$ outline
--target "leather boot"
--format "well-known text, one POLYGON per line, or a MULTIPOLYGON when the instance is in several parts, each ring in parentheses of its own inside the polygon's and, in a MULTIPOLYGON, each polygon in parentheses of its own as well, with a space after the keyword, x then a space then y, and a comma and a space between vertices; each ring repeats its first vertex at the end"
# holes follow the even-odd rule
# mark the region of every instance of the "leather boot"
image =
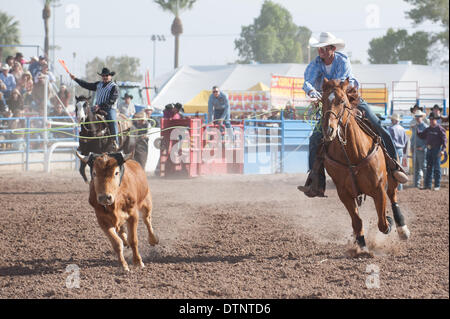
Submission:
POLYGON ((323 158, 321 149, 314 163, 313 168, 310 172, 304 186, 299 186, 296 188, 300 191, 304 192, 305 195, 309 197, 325 197, 324 193, 325 191, 325 185, 321 185, 321 178, 323 179, 325 175, 324 169, 323 158))
POLYGON ((404 184, 408 182, 409 180, 408 175, 407 177, 406 173, 403 168, 398 162, 398 161, 394 159, 390 159, 389 167, 392 175, 397 182, 401 184, 404 184))

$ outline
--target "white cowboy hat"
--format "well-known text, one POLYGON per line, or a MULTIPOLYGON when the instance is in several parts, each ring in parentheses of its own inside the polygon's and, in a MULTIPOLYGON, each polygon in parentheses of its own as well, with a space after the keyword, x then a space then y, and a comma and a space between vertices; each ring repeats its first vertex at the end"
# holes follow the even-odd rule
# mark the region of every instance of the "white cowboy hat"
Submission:
POLYGON ((400 115, 398 114, 392 114, 394 115, 390 116, 390 119, 397 120, 395 121, 400 121, 401 119, 400 115))
POLYGON ((318 47, 316 48, 324 47, 330 45, 336 46, 336 50, 341 50, 345 47, 345 43, 343 39, 337 38, 332 34, 329 32, 322 32, 320 35, 319 41, 315 43, 311 43, 311 47, 318 47))
POLYGON ((4 71, 9 71, 10 69, 9 65, 7 64, 5 64, 1 66, 1 70, 4 71))
POLYGON ((417 110, 414 114, 415 117, 422 117, 426 115, 427 114, 421 111, 422 110, 417 110))

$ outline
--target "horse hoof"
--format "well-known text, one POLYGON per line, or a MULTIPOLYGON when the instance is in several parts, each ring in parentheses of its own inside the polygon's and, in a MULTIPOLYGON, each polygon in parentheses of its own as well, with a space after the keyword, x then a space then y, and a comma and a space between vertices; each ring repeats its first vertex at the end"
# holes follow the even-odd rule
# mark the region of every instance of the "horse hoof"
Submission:
POLYGON ((390 216, 386 216, 386 218, 388 222, 388 227, 386 231, 383 233, 386 234, 386 235, 390 233, 392 229, 393 221, 391 217, 390 216))
POLYGON ((410 232, 407 226, 405 225, 403 226, 398 226, 397 229, 398 235, 401 240, 408 240, 410 236, 410 232))

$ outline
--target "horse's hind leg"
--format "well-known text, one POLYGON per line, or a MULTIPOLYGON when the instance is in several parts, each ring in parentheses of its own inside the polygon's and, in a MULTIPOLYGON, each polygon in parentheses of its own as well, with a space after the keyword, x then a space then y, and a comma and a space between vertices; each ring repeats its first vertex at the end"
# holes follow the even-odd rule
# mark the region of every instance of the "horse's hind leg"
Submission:
POLYGON ((349 213, 352 220, 352 226, 356 241, 358 245, 363 251, 367 250, 363 229, 362 220, 359 215, 355 200, 349 194, 344 191, 338 192, 339 197, 344 204, 349 213))
POLYGON ((407 226, 403 215, 397 202, 397 196, 398 188, 397 190, 398 183, 395 179, 390 176, 388 178, 388 187, 387 194, 390 200, 392 207, 394 218, 396 225, 399 238, 403 240, 407 240, 410 236, 410 232, 407 226))

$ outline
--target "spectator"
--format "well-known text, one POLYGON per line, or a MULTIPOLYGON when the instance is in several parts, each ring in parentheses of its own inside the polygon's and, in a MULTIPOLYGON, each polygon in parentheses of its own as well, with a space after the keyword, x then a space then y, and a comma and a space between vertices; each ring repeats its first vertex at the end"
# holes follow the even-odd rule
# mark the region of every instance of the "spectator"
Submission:
POLYGON ((28 68, 28 70, 31 74, 34 80, 38 72, 40 72, 40 64, 38 58, 34 56, 35 57, 31 57, 30 60, 28 68))
POLYGON ((21 79, 23 72, 24 74, 22 66, 19 62, 15 61, 13 66, 10 72, 15 78, 17 84, 20 79, 21 79))
POLYGON ((126 92, 123 98, 121 98, 125 101, 119 106, 119 112, 130 118, 136 113, 135 104, 132 102, 133 96, 127 93, 126 92))
MULTIPOLYGON (((55 120, 55 121, 60 122, 71 122, 71 120, 66 113, 62 104, 58 101, 57 102, 53 107, 52 111, 47 115, 50 117, 60 117, 56 119, 55 120), (65 117, 66 118, 61 118, 61 117, 65 117)), ((56 129, 55 127, 52 127, 58 131, 52 131, 51 134, 53 138, 66 138, 71 137, 67 134, 63 132, 67 132, 63 126, 61 125, 56 125, 56 129)))
POLYGON ((70 91, 68 90, 66 85, 61 85, 58 94, 57 94, 59 98, 63 103, 64 107, 68 107, 71 96, 70 91))
POLYGON ((23 54, 21 52, 17 52, 15 56, 15 61, 19 63, 20 63, 20 64, 23 68, 23 65, 27 63, 25 60, 24 58, 23 60, 23 54))
POLYGON ((174 110, 173 112, 174 107, 173 104, 169 104, 167 105, 166 105, 164 110, 163 113, 163 118, 166 119, 172 119, 172 118, 174 114, 174 110))
POLYGON ((184 116, 184 110, 181 103, 176 103, 174 106, 173 112, 173 116, 172 119, 182 119, 184 116))
POLYGON ((13 56, 8 56, 6 59, 6 63, 10 68, 11 69, 13 67, 14 63, 15 60, 13 56))
POLYGON ((296 111, 294 107, 293 108, 292 104, 290 100, 286 103, 286 106, 284 110, 283 115, 284 119, 291 120, 296 120, 296 111))
MULTIPOLYGON (((39 78, 39 76, 44 76, 48 77, 50 83, 54 83, 56 80, 56 79, 52 72, 49 71, 49 68, 47 64, 46 63, 41 65, 41 70, 42 71, 38 72, 37 78, 39 78)), ((34 81, 37 82, 37 79, 34 81)))
POLYGON ((424 123, 423 119, 426 114, 419 109, 414 115, 415 117, 415 122, 410 129, 412 129, 411 146, 414 161, 413 165, 414 169, 414 186, 419 189, 421 180, 425 175, 425 159, 426 141, 423 139, 417 136, 417 130, 422 131, 429 126, 425 123, 424 123))
MULTIPOLYGON (((38 82, 34 84, 32 94, 32 102, 34 106, 38 112, 40 116, 44 116, 44 111, 47 105, 45 103, 45 84, 46 76, 42 75, 37 78, 38 82)), ((50 99, 50 87, 48 87, 47 97, 50 99)))
MULTIPOLYGON (((400 114, 394 114, 390 117, 392 125, 388 129, 388 130, 393 142, 396 149, 398 155, 399 161, 404 166, 406 166, 406 157, 404 157, 404 154, 407 154, 406 151, 408 140, 405 129, 400 125, 400 114)), ((399 183, 398 190, 403 190, 403 185, 399 183)))
POLYGON ((208 103, 208 123, 214 122, 214 124, 218 123, 222 129, 223 123, 228 129, 230 126, 230 107, 227 95, 219 90, 218 86, 213 86, 212 93, 209 98, 208 103))
POLYGON ((9 107, 7 105, 2 92, 0 92, 0 117, 11 117, 12 114, 10 114, 9 107))
POLYGON ((440 161, 441 156, 443 155, 446 148, 447 139, 445 130, 442 126, 438 124, 438 118, 433 112, 429 114, 430 126, 421 131, 416 128, 418 137, 422 138, 426 140, 427 149, 426 154, 426 175, 424 183, 424 189, 432 189, 432 179, 434 176, 434 190, 436 191, 440 189, 441 174, 440 161))
POLYGON ((440 108, 438 104, 435 104, 432 109, 432 113, 434 114, 435 119, 437 119, 437 123, 441 125, 444 119, 441 113, 443 109, 441 106, 440 108))
POLYGON ((153 112, 154 110, 153 108, 149 106, 150 107, 145 108, 144 111, 146 113, 146 117, 149 121, 150 126, 153 127, 160 127, 160 118, 158 117, 159 118, 152 117, 153 112))
POLYGON ((147 112, 143 111, 134 114, 134 119, 133 124, 138 131, 137 132, 138 137, 136 138, 136 142, 134 159, 145 169, 146 164, 148 155, 148 141, 149 139, 147 135, 148 130, 150 124, 147 116, 147 112))
POLYGON ((414 106, 410 108, 410 111, 413 116, 415 115, 418 110, 420 110, 422 112, 424 111, 423 107, 421 107, 417 104, 414 105, 414 106))
POLYGON ((5 84, 6 88, 6 89, 1 91, 3 92, 5 98, 9 98, 10 95, 13 89, 15 89, 16 85, 15 77, 11 74, 9 72, 11 67, 7 64, 3 64, 0 70, 1 71, 0 76, 0 80, 5 84))
POLYGON ((31 93, 33 89, 33 82, 31 73, 29 71, 25 71, 20 78, 17 83, 17 87, 15 88, 19 89, 20 93, 23 95, 26 93, 31 93))
POLYGON ((24 107, 24 103, 23 98, 18 89, 14 89, 11 93, 11 94, 7 101, 7 104, 10 110, 13 114, 13 117, 19 117, 23 116, 24 107))

